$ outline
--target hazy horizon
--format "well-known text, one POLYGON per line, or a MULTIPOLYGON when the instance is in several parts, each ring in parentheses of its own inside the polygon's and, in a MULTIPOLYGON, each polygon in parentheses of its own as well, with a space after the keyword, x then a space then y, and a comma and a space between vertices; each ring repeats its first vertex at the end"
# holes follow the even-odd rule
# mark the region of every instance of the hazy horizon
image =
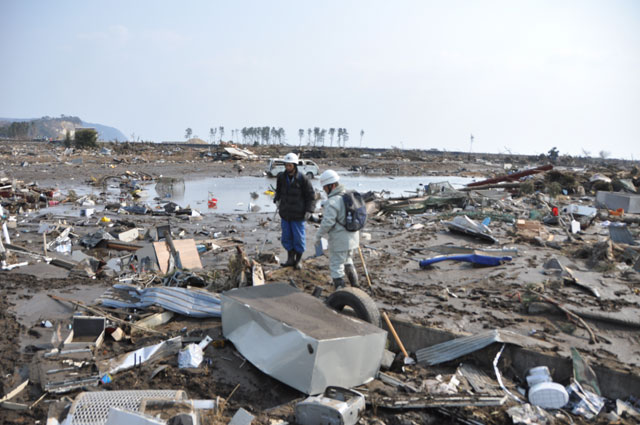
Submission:
POLYGON ((285 129, 289 144, 298 145, 298 128, 314 128, 347 128, 349 135, 348 147, 360 146, 360 131, 364 129, 363 146, 378 148, 432 149, 467 152, 541 154, 556 146, 561 154, 598 156, 601 150, 613 157, 629 159, 640 158, 640 78, 640 3, 633 0, 504 1, 334 1, 318 3, 283 0, 224 3, 201 1, 182 3, 153 1, 95 3, 65 0, 56 2, 6 0, 0 3, 0 52, 5 62, 0 74, 0 116, 19 118, 68 115, 121 130, 126 136, 159 142, 184 140, 187 127, 193 129, 193 135, 209 141, 209 128, 225 126, 225 140, 230 138, 232 129, 267 126, 285 129))

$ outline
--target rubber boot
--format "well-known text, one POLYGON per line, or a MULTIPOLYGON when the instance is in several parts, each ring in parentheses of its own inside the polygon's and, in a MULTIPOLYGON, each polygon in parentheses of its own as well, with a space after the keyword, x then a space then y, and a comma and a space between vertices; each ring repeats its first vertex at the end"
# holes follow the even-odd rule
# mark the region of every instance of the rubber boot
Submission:
POLYGON ((294 252, 294 263, 293 265, 296 270, 300 270, 302 269, 302 265, 301 260, 303 253, 302 253, 295 251, 294 252))
POLYGON ((295 259, 294 254, 295 256, 295 251, 293 250, 289 250, 288 253, 288 257, 286 262, 282 263, 281 264, 282 267, 290 267, 294 265, 295 259))
POLYGON ((347 278, 349 282, 352 287, 359 287, 358 278, 357 272, 354 265, 352 264, 346 264, 345 267, 345 273, 347 278))
POLYGON ((333 280, 333 284, 336 290, 340 289, 345 287, 345 283, 343 278, 334 278, 333 280))

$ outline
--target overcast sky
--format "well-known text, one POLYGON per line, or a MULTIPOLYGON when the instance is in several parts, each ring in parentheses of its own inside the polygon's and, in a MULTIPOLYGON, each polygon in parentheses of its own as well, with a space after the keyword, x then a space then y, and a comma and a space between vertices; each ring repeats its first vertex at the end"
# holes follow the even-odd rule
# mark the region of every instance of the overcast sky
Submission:
POLYGON ((232 129, 253 126, 284 127, 289 143, 298 144, 298 128, 347 128, 351 147, 360 145, 360 130, 364 130, 363 146, 456 150, 482 152, 545 153, 555 145, 562 154, 598 156, 600 150, 625 159, 640 159, 640 0, 467 1, 283 0, 225 1, 56 1, 0 0, 0 116, 15 118, 68 115, 118 128, 127 136, 156 141, 183 140, 187 126, 206 141, 211 127, 224 126, 227 137, 232 129))

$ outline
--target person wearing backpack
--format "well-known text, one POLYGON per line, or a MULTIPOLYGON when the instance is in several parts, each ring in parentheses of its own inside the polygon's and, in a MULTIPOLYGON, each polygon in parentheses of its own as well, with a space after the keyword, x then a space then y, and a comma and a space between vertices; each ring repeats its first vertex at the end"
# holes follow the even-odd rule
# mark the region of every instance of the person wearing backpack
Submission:
POLYGON ((293 153, 289 153, 284 157, 285 171, 278 174, 274 201, 278 206, 279 214, 281 218, 281 242, 288 254, 287 262, 280 264, 285 267, 301 268, 300 261, 305 250, 306 242, 305 222, 314 210, 315 198, 315 192, 309 179, 297 170, 298 156, 293 153))
POLYGON ((347 192, 345 187, 339 183, 340 177, 334 170, 325 170, 320 177, 320 182, 324 191, 328 197, 323 206, 323 217, 320 227, 315 236, 315 245, 320 245, 322 236, 327 236, 328 241, 330 273, 334 286, 338 289, 345 286, 345 274, 351 286, 358 287, 358 279, 352 256, 359 245, 359 231, 350 231, 345 227, 347 211, 343 198, 347 192))

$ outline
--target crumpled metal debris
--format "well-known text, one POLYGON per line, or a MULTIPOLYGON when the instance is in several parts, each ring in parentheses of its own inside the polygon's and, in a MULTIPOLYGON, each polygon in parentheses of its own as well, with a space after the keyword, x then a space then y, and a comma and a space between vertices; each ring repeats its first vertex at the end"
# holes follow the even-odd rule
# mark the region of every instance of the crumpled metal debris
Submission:
POLYGON ((176 355, 182 347, 182 337, 179 336, 154 345, 141 348, 110 359, 97 362, 97 366, 101 375, 112 374, 135 367, 146 362, 176 355))

